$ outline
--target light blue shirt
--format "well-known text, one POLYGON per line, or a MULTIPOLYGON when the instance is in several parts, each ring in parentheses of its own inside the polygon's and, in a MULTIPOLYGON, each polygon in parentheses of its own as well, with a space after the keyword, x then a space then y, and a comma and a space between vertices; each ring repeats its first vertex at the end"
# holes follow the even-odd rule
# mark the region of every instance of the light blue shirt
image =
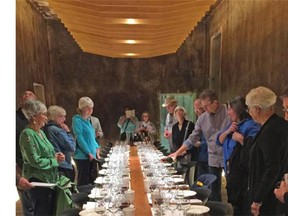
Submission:
POLYGON ((74 158, 77 159, 88 159, 88 154, 92 154, 96 159, 96 154, 97 148, 100 148, 99 144, 96 142, 95 135, 95 131, 90 121, 90 119, 84 119, 78 114, 72 117, 72 126, 73 132, 76 138, 76 148, 74 158))
POLYGON ((216 144, 217 136, 219 132, 224 130, 227 126, 231 124, 231 119, 227 114, 227 110, 225 105, 220 104, 218 109, 215 113, 211 113, 205 112, 200 116, 196 122, 195 127, 192 133, 184 143, 189 149, 192 148, 195 143, 200 140, 203 134, 208 146, 208 162, 209 166, 214 167, 223 167, 224 165, 223 160, 224 162, 223 155, 223 148, 216 144))

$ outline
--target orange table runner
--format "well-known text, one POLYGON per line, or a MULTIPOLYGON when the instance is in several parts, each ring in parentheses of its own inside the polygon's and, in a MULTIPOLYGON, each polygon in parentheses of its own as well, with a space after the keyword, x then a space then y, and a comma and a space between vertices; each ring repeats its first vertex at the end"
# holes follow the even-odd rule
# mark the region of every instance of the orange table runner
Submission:
POLYGON ((144 185, 143 176, 142 172, 139 158, 137 154, 137 147, 135 146, 131 146, 130 149, 130 169, 131 185, 131 189, 135 191, 134 203, 136 210, 136 216, 152 216, 151 210, 151 206, 149 204, 147 196, 144 189, 144 185))

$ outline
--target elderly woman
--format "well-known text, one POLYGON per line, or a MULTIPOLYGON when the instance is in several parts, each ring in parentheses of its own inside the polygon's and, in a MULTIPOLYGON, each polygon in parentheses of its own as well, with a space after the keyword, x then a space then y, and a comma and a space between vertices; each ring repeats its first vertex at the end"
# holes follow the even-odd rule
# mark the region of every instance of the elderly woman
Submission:
MULTIPOLYGON (((29 122, 27 127, 21 132, 19 141, 24 164, 23 165, 23 176, 31 182, 57 183, 58 177, 58 163, 65 161, 65 155, 61 153, 55 153, 53 145, 50 142, 46 137, 44 132, 39 129, 44 126, 47 121, 46 113, 47 109, 43 103, 37 100, 29 100, 23 105, 22 110, 29 122)), ((34 215, 53 215, 55 206, 54 207, 55 191, 47 187, 35 187, 29 190, 34 211, 34 215)))
POLYGON ((194 129, 194 123, 190 121, 186 120, 186 118, 187 112, 185 108, 181 106, 177 106, 174 111, 174 116, 175 118, 178 122, 173 125, 172 130, 172 139, 173 147, 172 151, 174 152, 180 148, 183 143, 188 137, 192 132, 194 129))
POLYGON ((250 90, 246 97, 246 103, 248 106, 249 113, 255 121, 261 125, 260 131, 255 138, 250 149, 249 160, 249 179, 248 183, 251 206, 251 213, 254 215, 276 215, 282 213, 279 207, 279 204, 273 193, 274 188, 276 184, 283 176, 283 174, 279 174, 282 161, 281 160, 285 143, 288 137, 288 125, 286 121, 275 113, 274 106, 276 102, 276 96, 273 91, 265 87, 260 86, 260 87, 250 90))
POLYGON ((47 116, 49 120, 45 126, 44 131, 47 137, 54 147, 55 152, 62 152, 65 156, 65 160, 59 164, 58 170, 60 175, 63 175, 70 179, 73 182, 75 178, 75 172, 71 163, 71 155, 75 150, 75 146, 76 146, 73 135, 70 132, 69 127, 65 124, 66 116, 66 110, 59 106, 53 105, 48 108, 47 116))
POLYGON ((90 121, 90 117, 93 111, 94 104, 90 97, 81 97, 78 102, 78 110, 79 114, 74 115, 72 119, 72 126, 73 132, 76 138, 77 143, 74 158, 78 171, 77 184, 78 186, 90 184, 93 184, 95 179, 95 170, 94 166, 96 157, 100 158, 99 154, 100 152, 100 147, 95 138, 95 131, 90 121))
POLYGON ((141 117, 141 121, 137 124, 136 129, 136 133, 144 134, 144 137, 149 137, 149 141, 150 139, 151 143, 154 143, 156 136, 157 132, 155 126, 150 120, 150 114, 146 111, 142 113, 141 117))
MULTIPOLYGON (((178 122, 172 126, 172 147, 173 147, 172 151, 177 151, 192 132, 194 129, 194 123, 190 121, 186 120, 186 118, 187 112, 185 108, 181 106, 177 106, 174 111, 174 116, 175 118, 178 122)), ((181 165, 181 163, 187 163, 192 160, 197 162, 198 158, 198 149, 196 148, 192 148, 183 154, 178 156, 178 162, 176 166, 176 169, 179 174, 183 174, 185 171, 181 165)))
POLYGON ((247 170, 243 170, 241 163, 240 157, 242 153, 242 145, 250 145, 253 139, 259 131, 260 127, 257 123, 253 121, 251 117, 247 111, 247 106, 245 103, 245 98, 238 96, 228 102, 228 114, 233 122, 228 127, 228 128, 218 134, 216 144, 223 146, 224 164, 224 169, 225 171, 227 184, 226 185, 228 198, 228 202, 232 204, 234 211, 234 215, 245 215, 247 210, 247 204, 245 203, 246 199, 243 197, 245 196, 248 182, 248 177, 247 170))

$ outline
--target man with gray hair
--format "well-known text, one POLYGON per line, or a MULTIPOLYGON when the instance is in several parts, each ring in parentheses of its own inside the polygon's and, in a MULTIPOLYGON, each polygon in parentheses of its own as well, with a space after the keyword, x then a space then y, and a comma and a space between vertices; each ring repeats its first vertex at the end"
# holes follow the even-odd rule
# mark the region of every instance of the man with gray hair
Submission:
POLYGON ((22 204, 22 207, 23 215, 26 216, 34 215, 33 210, 32 204, 31 203, 29 193, 28 194, 26 190, 32 188, 32 186, 29 182, 28 180, 23 177, 22 176, 23 160, 19 144, 19 139, 21 131, 28 125, 28 121, 25 116, 22 110, 22 106, 26 102, 30 100, 35 100, 37 99, 35 95, 32 91, 26 90, 22 95, 20 99, 20 106, 16 112, 16 184, 18 191, 19 196, 22 204))
POLYGON ((216 143, 217 134, 221 131, 228 127, 229 124, 231 124, 231 120, 227 113, 227 109, 225 105, 219 104, 217 96, 214 90, 210 89, 205 89, 200 95, 201 104, 205 111, 196 121, 195 128, 188 138, 177 151, 169 156, 175 158, 183 152, 191 148, 195 145, 197 145, 202 136, 202 134, 207 142, 208 148, 208 155, 209 173, 213 174, 217 177, 216 181, 212 184, 212 192, 210 200, 215 201, 221 201, 221 179, 222 169, 224 165, 223 162, 223 151, 222 147, 218 146, 216 143))
POLYGON ((99 139, 103 137, 104 133, 103 134, 102 128, 100 122, 98 118, 93 116, 90 116, 90 120, 95 130, 95 135, 98 141, 99 141, 99 139))

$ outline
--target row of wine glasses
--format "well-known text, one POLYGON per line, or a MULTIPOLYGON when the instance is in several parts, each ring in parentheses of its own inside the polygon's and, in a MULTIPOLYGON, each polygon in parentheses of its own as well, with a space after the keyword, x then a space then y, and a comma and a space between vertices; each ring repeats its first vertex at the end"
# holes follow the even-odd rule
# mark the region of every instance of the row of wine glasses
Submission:
POLYGON ((123 142, 116 142, 114 146, 110 150, 107 156, 106 162, 104 163, 102 167, 106 168, 102 173, 106 174, 102 178, 101 188, 98 188, 99 197, 96 194, 96 189, 95 192, 95 206, 95 210, 98 214, 103 215, 111 214, 116 216, 119 211, 128 205, 125 199, 124 192, 123 188, 128 189, 129 187, 129 147, 123 142), (104 210, 99 212, 99 209, 104 210))
POLYGON ((159 215, 165 215, 165 211, 170 211, 173 216, 175 214, 180 215, 185 215, 190 205, 182 205, 184 198, 184 192, 177 183, 168 168, 171 169, 170 170, 174 168, 168 166, 172 164, 165 163, 160 159, 164 157, 162 153, 151 145, 140 143, 137 145, 138 153, 144 174, 145 181, 149 183, 149 188, 151 192, 152 201, 153 205, 157 207, 159 215))

